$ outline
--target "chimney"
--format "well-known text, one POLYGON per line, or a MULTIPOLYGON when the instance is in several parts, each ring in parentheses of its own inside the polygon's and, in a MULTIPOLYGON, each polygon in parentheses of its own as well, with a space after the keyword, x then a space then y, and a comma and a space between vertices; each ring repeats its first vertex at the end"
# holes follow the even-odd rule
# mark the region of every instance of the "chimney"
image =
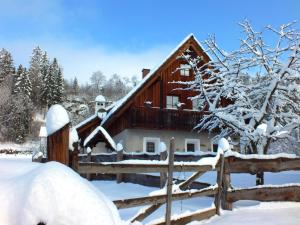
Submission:
POLYGON ((144 78, 148 73, 149 75, 150 69, 147 69, 143 68, 142 71, 142 78, 144 78))

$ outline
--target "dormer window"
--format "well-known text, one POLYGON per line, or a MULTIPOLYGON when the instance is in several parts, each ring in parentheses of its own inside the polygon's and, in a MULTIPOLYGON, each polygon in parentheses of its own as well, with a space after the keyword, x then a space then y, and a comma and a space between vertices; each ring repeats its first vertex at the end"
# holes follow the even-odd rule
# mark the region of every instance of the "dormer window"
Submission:
POLYGON ((179 102, 179 97, 177 96, 167 96, 166 103, 167 101, 166 108, 174 109, 177 109, 177 106, 179 102))
POLYGON ((189 76, 189 74, 191 67, 189 64, 181 64, 180 67, 180 75, 183 76, 189 76))

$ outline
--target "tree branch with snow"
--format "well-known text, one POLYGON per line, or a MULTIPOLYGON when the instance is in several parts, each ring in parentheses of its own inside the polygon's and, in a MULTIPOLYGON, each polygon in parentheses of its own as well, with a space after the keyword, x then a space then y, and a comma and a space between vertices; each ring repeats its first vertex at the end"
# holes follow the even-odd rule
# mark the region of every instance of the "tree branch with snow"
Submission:
POLYGON ((202 58, 192 58, 188 53, 182 54, 190 65, 195 75, 195 80, 185 84, 188 89, 199 91, 201 93, 193 98, 198 99, 200 110, 205 111, 205 115, 196 127, 196 129, 212 131, 216 129, 222 130, 217 138, 235 135, 240 136, 240 149, 247 153, 267 153, 271 143, 277 140, 293 138, 291 134, 299 126, 300 120, 300 59, 300 34, 296 29, 297 22, 281 25, 278 29, 268 26, 260 32, 256 31, 247 20, 239 24, 244 32, 238 49, 230 52, 225 51, 217 45, 215 37, 211 36, 203 43, 212 57, 209 62, 204 63, 202 58))

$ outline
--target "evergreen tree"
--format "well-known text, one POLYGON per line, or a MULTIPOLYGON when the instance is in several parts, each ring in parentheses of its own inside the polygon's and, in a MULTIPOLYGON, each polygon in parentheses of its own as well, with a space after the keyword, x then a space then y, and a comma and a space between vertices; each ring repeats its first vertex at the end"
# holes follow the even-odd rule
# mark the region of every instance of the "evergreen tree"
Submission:
POLYGON ((32 106, 30 96, 31 98, 31 83, 28 76, 28 73, 25 68, 21 65, 19 66, 13 80, 13 87, 12 91, 11 100, 8 107, 10 111, 11 115, 8 121, 8 130, 7 134, 9 135, 10 139, 19 143, 23 143, 27 134, 29 133, 32 120, 31 116, 32 114, 32 106))
POLYGON ((78 95, 79 93, 79 86, 77 78, 75 77, 73 82, 72 87, 74 95, 78 95))
POLYGON ((41 84, 42 88, 41 93, 41 101, 42 107, 47 107, 48 105, 49 97, 48 99, 49 94, 49 90, 50 90, 48 86, 49 74, 49 69, 50 65, 48 57, 46 52, 45 52, 42 57, 41 68, 42 81, 41 84))
POLYGON ((61 68, 59 66, 57 75, 56 80, 57 91, 56 94, 56 100, 57 102, 55 103, 61 103, 63 99, 64 89, 64 81, 61 68))
POLYGON ((0 85, 4 80, 5 78, 13 75, 14 74, 14 70, 13 61, 11 54, 6 50, 5 49, 1 49, 0 54, 0 85))
POLYGON ((55 83, 55 69, 53 68, 53 64, 51 64, 49 68, 48 77, 46 82, 47 86, 47 90, 45 90, 46 94, 46 100, 48 108, 55 103, 54 98, 55 100, 55 88, 56 90, 55 83))
POLYGON ((39 47, 34 48, 30 62, 29 72, 29 76, 32 82, 32 102, 33 102, 35 106, 41 107, 41 101, 40 103, 41 98, 42 82, 42 76, 41 72, 42 62, 42 51, 39 47))

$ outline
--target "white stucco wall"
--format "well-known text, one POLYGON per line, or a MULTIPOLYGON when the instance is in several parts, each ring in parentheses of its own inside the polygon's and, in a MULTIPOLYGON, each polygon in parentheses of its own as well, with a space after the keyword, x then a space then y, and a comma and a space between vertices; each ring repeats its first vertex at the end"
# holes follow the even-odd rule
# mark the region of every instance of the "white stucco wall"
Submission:
POLYGON ((144 137, 160 138, 160 142, 165 142, 168 149, 169 147, 170 138, 175 137, 175 147, 176 151, 185 151, 185 139, 200 139, 200 151, 211 151, 211 138, 215 135, 210 135, 207 133, 201 133, 184 131, 164 130, 156 130, 134 129, 126 129, 114 137, 115 143, 122 143, 124 149, 128 152, 143 152, 143 141, 144 137))

